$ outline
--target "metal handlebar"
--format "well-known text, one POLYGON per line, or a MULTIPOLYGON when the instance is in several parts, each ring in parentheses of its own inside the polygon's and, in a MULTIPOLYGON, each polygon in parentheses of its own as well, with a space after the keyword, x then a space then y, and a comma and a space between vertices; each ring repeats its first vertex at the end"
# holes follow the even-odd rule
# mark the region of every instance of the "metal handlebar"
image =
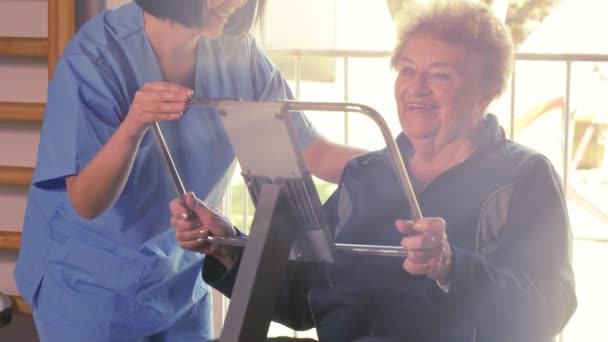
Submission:
MULTIPOLYGON (((402 189, 410 205, 413 219, 417 220, 422 218, 422 214, 408 174, 398 148, 383 117, 375 110, 368 106, 355 103, 314 102, 294 101, 280 101, 285 104, 284 111, 322 111, 345 112, 357 112, 365 115, 372 119, 379 127, 385 141, 392 165, 396 173, 402 189)), ((185 204, 186 191, 172 158, 158 123, 149 125, 157 145, 175 188, 179 200, 185 204)), ((336 250, 355 254, 404 257, 408 256, 406 250, 399 246, 361 245, 335 243, 336 250)), ((220 98, 204 99, 192 98, 189 103, 189 107, 205 107, 218 109, 229 106, 244 106, 251 105, 251 102, 241 101, 237 98, 220 98)), ((247 238, 210 236, 205 241, 220 245, 244 247, 247 238)), ((190 215, 195 214, 186 206, 190 215)))

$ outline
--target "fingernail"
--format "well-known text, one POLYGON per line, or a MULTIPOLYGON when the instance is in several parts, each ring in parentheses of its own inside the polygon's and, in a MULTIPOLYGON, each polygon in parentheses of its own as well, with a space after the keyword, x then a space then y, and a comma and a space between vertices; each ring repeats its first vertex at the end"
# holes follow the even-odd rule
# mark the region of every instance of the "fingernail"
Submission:
POLYGON ((188 93, 188 97, 191 98, 192 98, 193 94, 194 96, 194 91, 192 90, 191 89, 188 93))
POLYGON ((204 234, 207 232, 205 231, 207 230, 203 229, 199 231, 200 234, 204 234))
POLYGON ((182 219, 188 219, 188 215, 185 213, 181 213, 180 215, 182 219))

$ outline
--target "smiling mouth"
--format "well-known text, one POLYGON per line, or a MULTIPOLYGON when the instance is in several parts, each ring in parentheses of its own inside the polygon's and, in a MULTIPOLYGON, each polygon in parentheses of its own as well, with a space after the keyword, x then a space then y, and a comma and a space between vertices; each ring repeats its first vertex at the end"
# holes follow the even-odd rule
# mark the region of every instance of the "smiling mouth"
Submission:
POLYGON ((222 13, 218 12, 215 8, 211 9, 210 8, 210 13, 214 16, 219 18, 225 21, 229 18, 231 14, 229 13, 222 13))
POLYGON ((431 111, 435 109, 435 106, 431 105, 421 104, 409 104, 405 106, 408 111, 431 111))

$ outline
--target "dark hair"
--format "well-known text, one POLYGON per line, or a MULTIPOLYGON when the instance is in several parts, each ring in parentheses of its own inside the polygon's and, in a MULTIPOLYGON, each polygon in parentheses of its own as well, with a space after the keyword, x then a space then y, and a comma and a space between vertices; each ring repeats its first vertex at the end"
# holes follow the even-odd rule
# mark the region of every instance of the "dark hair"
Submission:
MULTIPOLYGON (((206 9, 207 0, 135 0, 136 3, 147 13, 157 18, 169 20, 191 28, 201 27, 203 24, 201 13, 206 9)), ((250 32, 254 25, 263 15, 266 0, 247 0, 244 6, 235 11, 229 18, 224 29, 225 33, 236 35, 244 35, 250 32)))

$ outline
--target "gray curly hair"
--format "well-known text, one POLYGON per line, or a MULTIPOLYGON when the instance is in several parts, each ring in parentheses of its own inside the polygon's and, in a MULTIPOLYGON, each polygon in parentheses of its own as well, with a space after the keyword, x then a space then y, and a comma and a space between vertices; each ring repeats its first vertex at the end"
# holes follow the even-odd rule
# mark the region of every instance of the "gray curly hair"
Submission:
POLYGON ((500 96, 505 90, 513 68, 514 58, 514 47, 509 30, 486 4, 478 0, 434 0, 423 4, 419 4, 414 8, 397 14, 396 21, 398 27, 399 37, 397 45, 393 52, 391 64, 394 68, 404 47, 413 34, 420 32, 427 32, 446 42, 466 49, 479 57, 481 89, 487 89, 487 96, 494 98, 500 96))

